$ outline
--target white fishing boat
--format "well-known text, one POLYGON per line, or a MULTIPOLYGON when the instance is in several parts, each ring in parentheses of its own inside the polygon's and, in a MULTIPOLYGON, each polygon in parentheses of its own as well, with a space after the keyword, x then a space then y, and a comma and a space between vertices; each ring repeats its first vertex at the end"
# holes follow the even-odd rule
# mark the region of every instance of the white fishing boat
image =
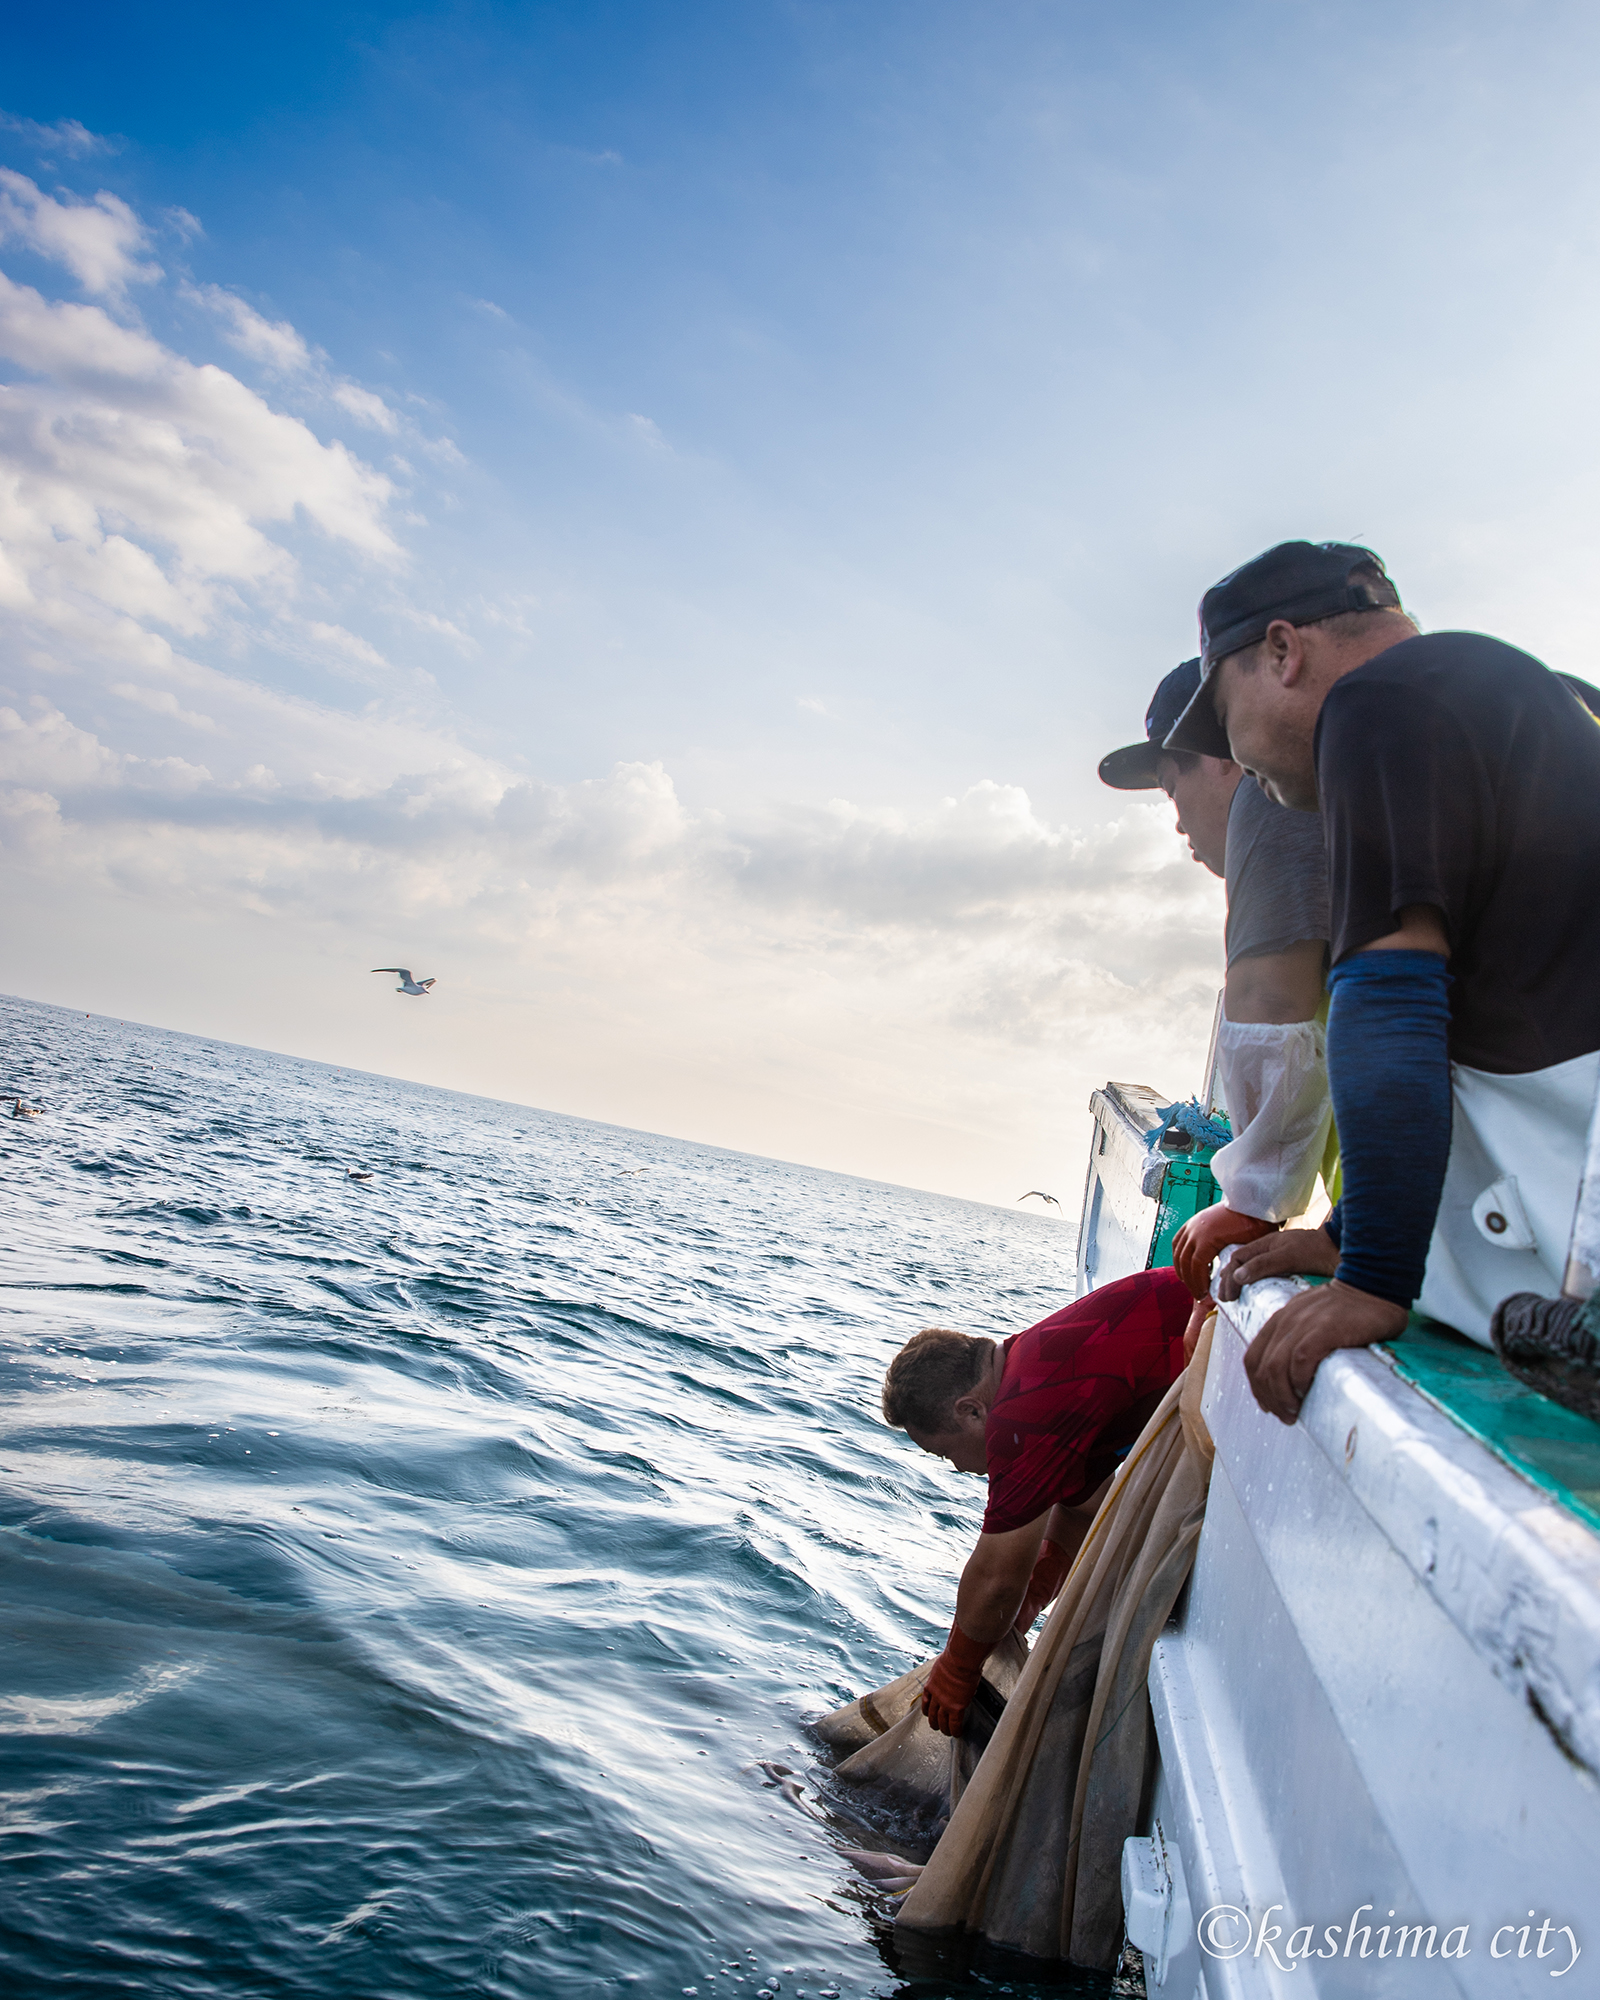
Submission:
MULTIPOLYGON (((1257 1407, 1242 1366, 1246 1344, 1301 1281, 1265 1280, 1219 1314, 1202 1406, 1217 1452, 1193 1575, 1152 1655, 1149 1682, 1160 1764, 1144 1828, 1123 1850, 1123 1898, 1151 2000, 1256 2000, 1288 1994, 1371 2000, 1600 1994, 1600 1426, 1514 1382, 1491 1353, 1416 1317, 1400 1341, 1324 1360, 1298 1423, 1286 1428, 1257 1407)), ((1086 1185, 1079 1263, 1086 1289, 1169 1258, 1174 1211, 1198 1202, 1204 1148, 1156 1141, 1167 1108, 1146 1088, 1112 1083, 1094 1096, 1095 1138, 1086 1185)))

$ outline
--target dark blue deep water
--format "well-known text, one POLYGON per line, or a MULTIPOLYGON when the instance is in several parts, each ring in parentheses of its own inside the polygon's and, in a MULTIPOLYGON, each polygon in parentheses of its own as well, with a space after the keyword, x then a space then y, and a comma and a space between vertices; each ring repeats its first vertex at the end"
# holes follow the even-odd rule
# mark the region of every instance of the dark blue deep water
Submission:
MULTIPOLYGON (((897 1967, 884 1909, 838 1856, 855 1837, 804 1723, 938 1646, 982 1494, 877 1420, 876 1385, 895 1346, 929 1321, 1002 1335, 1065 1300, 1072 1233, 1053 1217, 1008 1212, 15 1001, 1 1001, 5 1083, 47 1106, 44 1118, 0 1121, 3 1659, 0 1665, 0 1990, 19 1996, 638 1996, 871 1995, 963 1991, 964 1979, 897 1967), (809 1818, 750 1767, 765 1758, 793 1766, 820 1818, 809 1818)), ((1024 1990, 990 1972, 972 1991, 1024 1990)))

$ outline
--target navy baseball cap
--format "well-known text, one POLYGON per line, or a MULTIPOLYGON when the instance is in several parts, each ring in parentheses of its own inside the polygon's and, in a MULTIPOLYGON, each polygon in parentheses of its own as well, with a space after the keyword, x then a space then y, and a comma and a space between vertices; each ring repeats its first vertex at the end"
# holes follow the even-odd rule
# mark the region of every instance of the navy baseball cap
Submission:
POLYGON ((1356 545, 1297 541, 1280 544, 1240 567, 1206 592, 1200 604, 1201 680, 1190 702, 1162 746, 1217 757, 1231 756, 1226 735, 1216 717, 1209 682, 1219 660, 1259 641, 1276 619, 1303 626, 1345 612, 1400 607, 1400 598, 1380 559, 1372 550, 1356 545))
POLYGON ((1189 705, 1201 683, 1201 661, 1194 657, 1173 670, 1160 682, 1144 719, 1148 740, 1112 751, 1099 762, 1098 777, 1110 787, 1127 790, 1158 788, 1157 763, 1165 738, 1189 705))

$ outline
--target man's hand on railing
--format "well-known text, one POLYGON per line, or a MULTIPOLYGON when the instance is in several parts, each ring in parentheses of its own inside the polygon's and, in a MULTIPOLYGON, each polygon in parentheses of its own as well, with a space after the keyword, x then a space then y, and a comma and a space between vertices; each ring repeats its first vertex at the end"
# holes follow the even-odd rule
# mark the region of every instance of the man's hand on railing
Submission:
POLYGON ((1216 1298, 1230 1302, 1237 1299, 1243 1286, 1267 1277, 1310 1276, 1332 1277, 1339 1263, 1340 1250, 1324 1229, 1286 1230, 1240 1248, 1217 1275, 1213 1288, 1216 1298))
POLYGON ((1340 1348, 1364 1346, 1393 1337, 1404 1329, 1409 1315, 1404 1307, 1335 1280, 1327 1285, 1302 1291, 1272 1315, 1246 1351, 1244 1365, 1259 1406, 1287 1425, 1295 1422, 1322 1360, 1340 1348))

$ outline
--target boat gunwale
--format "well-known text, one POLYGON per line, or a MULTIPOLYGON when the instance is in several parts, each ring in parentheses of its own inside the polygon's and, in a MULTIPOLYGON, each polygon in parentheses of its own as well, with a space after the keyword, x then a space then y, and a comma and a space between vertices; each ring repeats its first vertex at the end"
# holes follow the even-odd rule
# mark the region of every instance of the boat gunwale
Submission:
MULTIPOLYGON (((1298 1421, 1371 1520, 1498 1679, 1525 1698, 1568 1758, 1593 1780, 1600 1780, 1600 1534, 1545 1486, 1516 1468, 1405 1375, 1382 1347, 1345 1350, 1323 1359, 1298 1421)), ((1217 1408, 1221 1368, 1242 1367, 1243 1350, 1270 1316, 1306 1285, 1304 1280, 1267 1279, 1248 1287, 1239 1301, 1220 1306, 1203 1407, 1209 1418, 1217 1408)), ((1226 1463, 1231 1448, 1225 1435, 1217 1443, 1226 1463)))

